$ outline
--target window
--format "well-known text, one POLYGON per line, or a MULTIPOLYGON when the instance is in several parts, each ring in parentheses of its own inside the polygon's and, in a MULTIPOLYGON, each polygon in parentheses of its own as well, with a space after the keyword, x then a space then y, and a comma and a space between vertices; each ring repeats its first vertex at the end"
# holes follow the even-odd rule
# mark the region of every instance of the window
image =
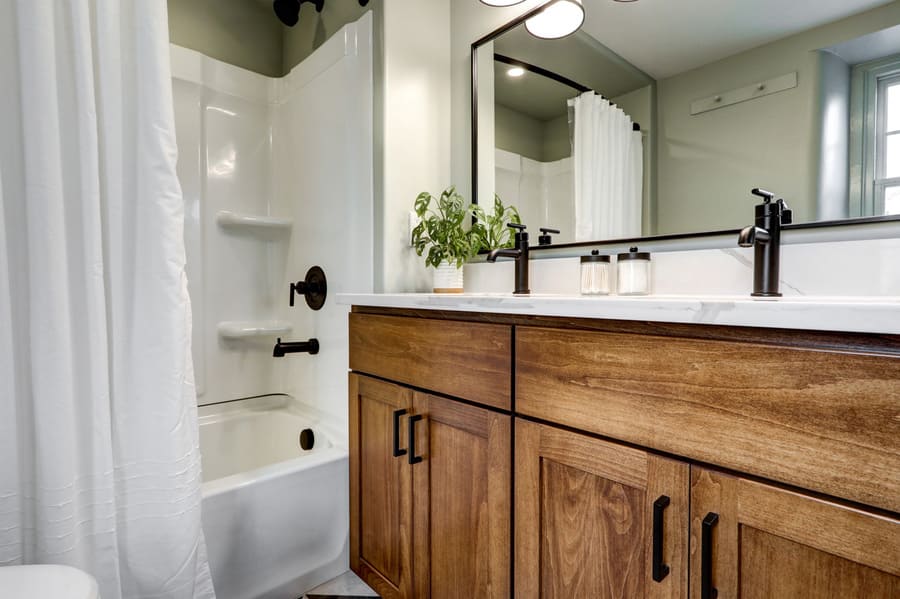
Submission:
POLYGON ((875 154, 875 172, 873 205, 875 214, 900 215, 900 74, 887 77, 878 78, 876 104, 877 114, 875 136, 876 145, 875 154))
POLYGON ((850 216, 900 215, 900 54, 853 66, 852 73, 851 115, 851 147, 850 216))

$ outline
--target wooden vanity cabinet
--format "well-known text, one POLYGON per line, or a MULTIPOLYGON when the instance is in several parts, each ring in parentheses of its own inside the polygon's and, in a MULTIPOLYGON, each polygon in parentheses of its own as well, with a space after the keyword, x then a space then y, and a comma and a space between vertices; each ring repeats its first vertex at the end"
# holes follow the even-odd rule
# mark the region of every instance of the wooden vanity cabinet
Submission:
POLYGON ((694 466, 691 473, 691 506, 690 577, 691 599, 900 599, 900 521, 873 513, 763 483, 694 466))
POLYGON ((400 446, 400 416, 410 413, 413 403, 413 392, 407 388, 351 373, 349 382, 350 509, 350 564, 352 569, 385 599, 413 598, 412 557, 413 508, 412 501, 412 471, 400 446))
POLYGON ((581 596, 602 599, 683 599, 687 597, 689 464, 554 427, 517 419, 515 445, 515 596, 519 599, 569 599, 581 596))
POLYGON ((446 314, 444 320, 413 312, 351 314, 350 365, 351 567, 385 598, 474 597, 648 599, 900 599, 900 337, 731 330, 694 327, 487 315, 484 322, 469 322, 470 315, 446 314))
POLYGON ((511 415, 496 408, 510 405, 511 327, 351 314, 349 430, 350 434, 350 567, 385 599, 506 598, 510 597, 511 482, 511 415), (421 390, 430 389, 462 397, 464 401, 421 390), (488 380, 487 388, 480 390, 477 380, 488 380))
POLYGON ((511 416, 424 393, 414 393, 414 414, 422 416, 416 438, 416 455, 423 461, 413 466, 413 538, 414 598, 508 598, 510 582, 510 424, 511 416))

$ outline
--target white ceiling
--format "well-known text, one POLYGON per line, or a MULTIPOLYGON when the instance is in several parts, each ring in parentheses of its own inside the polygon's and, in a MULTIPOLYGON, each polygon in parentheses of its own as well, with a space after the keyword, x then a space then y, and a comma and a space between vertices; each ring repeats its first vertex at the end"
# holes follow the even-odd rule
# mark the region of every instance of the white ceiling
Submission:
POLYGON ((624 58, 656 79, 662 79, 775 40, 780 38, 882 5, 889 4, 892 0, 641 0, 634 2, 615 2, 611 0, 584 0, 585 14, 584 30, 624 58))

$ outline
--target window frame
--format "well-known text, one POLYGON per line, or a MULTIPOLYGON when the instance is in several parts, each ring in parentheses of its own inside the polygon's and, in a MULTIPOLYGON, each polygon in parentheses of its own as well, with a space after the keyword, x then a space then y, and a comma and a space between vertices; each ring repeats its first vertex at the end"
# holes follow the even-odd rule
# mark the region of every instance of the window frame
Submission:
POLYGON ((889 187, 900 186, 900 177, 884 178, 884 148, 888 132, 884 131, 886 123, 886 111, 881 108, 885 103, 881 96, 883 91, 893 83, 900 83, 900 54, 890 56, 853 66, 851 73, 850 172, 849 217, 884 216, 885 190, 889 187))
POLYGON ((900 187, 900 175, 893 177, 887 177, 886 169, 887 141, 888 137, 892 135, 900 137, 900 129, 892 131, 887 131, 887 123, 888 117, 887 102, 888 88, 896 86, 900 91, 900 72, 895 74, 878 77, 876 83, 876 124, 874 134, 875 138, 875 176, 873 186, 873 209, 877 215, 885 214, 886 189, 890 187, 900 187))

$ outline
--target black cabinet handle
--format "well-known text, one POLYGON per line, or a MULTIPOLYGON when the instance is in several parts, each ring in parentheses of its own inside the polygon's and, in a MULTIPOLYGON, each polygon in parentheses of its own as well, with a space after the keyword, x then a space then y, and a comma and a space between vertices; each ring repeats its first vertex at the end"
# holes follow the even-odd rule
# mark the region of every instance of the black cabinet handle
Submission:
POLYGON ((401 409, 393 412, 393 457, 399 457, 407 454, 407 450, 399 447, 400 440, 399 423, 401 417, 407 413, 407 409, 401 409))
POLYGON ((413 415, 408 418, 408 445, 409 449, 408 456, 408 464, 413 465, 423 461, 422 456, 415 456, 415 423, 423 419, 422 415, 416 414, 418 415, 413 415))
POLYGON ((655 500, 653 507, 652 556, 652 577, 655 582, 660 582, 670 573, 670 568, 663 561, 664 519, 664 511, 666 507, 670 505, 670 499, 667 495, 662 495, 655 500))
POLYGON ((718 522, 719 518, 718 514, 709 512, 702 521, 701 544, 701 599, 717 599, 717 590, 712 585, 712 560, 713 556, 712 547, 712 535, 713 529, 718 522))

